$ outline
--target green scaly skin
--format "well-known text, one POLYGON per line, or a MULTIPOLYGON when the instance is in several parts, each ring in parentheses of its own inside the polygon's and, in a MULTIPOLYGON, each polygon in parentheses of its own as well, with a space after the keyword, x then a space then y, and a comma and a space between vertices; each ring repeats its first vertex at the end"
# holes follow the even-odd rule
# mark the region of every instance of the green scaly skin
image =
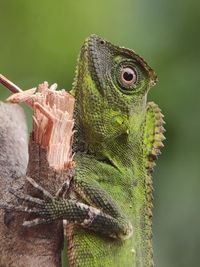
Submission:
POLYGON ((77 134, 76 155, 76 179, 94 180, 111 196, 113 200, 121 209, 133 226, 133 235, 126 240, 112 240, 83 229, 78 226, 74 227, 73 256, 70 261, 72 266, 111 266, 127 266, 148 267, 153 266, 152 237, 152 185, 151 172, 163 140, 162 114, 156 104, 147 102, 147 94, 151 86, 155 84, 157 79, 154 72, 141 57, 131 50, 118 47, 94 35, 85 40, 78 62, 77 73, 72 93, 76 97, 75 117, 77 134), (118 80, 120 69, 129 66, 135 69, 137 73, 137 82, 132 88, 122 88, 118 80))
MULTIPOLYGON (((76 139, 74 147, 76 168, 74 177, 71 181, 67 199, 61 200, 51 196, 44 192, 45 200, 39 200, 26 195, 25 197, 14 191, 10 192, 18 197, 37 205, 35 209, 24 209, 20 207, 16 209, 36 214, 38 219, 24 223, 27 227, 42 223, 48 223, 60 219, 66 219, 69 223, 67 227, 68 253, 69 267, 153 267, 152 230, 152 181, 151 174, 164 139, 163 117, 157 105, 152 102, 147 103, 147 94, 151 86, 155 84, 157 79, 155 73, 141 57, 137 55, 134 51, 116 46, 93 34, 84 42, 78 61, 75 81, 72 92, 76 99, 75 112, 75 119, 76 139)), ((39 187, 29 177, 29 182, 41 191, 39 187)), ((11 209, 7 204, 3 208, 11 209)))

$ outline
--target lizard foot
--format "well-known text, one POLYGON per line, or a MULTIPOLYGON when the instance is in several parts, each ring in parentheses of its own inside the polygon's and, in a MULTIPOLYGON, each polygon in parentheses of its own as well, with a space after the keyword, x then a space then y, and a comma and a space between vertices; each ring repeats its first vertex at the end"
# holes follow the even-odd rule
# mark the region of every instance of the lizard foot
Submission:
POLYGON ((28 213, 36 216, 39 217, 29 221, 24 221, 23 226, 30 227, 41 224, 45 224, 53 222, 55 219, 53 215, 51 214, 51 210, 55 205, 58 200, 54 197, 46 190, 38 184, 31 178, 30 177, 26 177, 26 178, 31 185, 39 190, 43 195, 44 196, 44 200, 39 198, 33 197, 29 195, 26 195, 19 191, 12 189, 14 188, 9 188, 9 192, 22 202, 23 200, 23 203, 19 205, 15 205, 6 203, 0 203, 0 208, 8 211, 12 211, 28 213), (26 205, 23 205, 25 201, 26 205))

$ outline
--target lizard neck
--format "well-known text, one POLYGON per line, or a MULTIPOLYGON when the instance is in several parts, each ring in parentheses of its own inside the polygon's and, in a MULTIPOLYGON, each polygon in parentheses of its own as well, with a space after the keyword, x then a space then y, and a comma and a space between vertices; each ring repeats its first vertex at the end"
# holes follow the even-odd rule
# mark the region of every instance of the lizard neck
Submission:
POLYGON ((102 117, 108 118, 108 116, 103 109, 101 114, 95 112, 89 109, 86 115, 87 119, 84 118, 83 109, 82 105, 76 102, 75 111, 75 128, 77 137, 75 141, 75 151, 82 151, 88 154, 92 154, 98 159, 106 160, 112 163, 112 165, 119 169, 130 168, 138 161, 141 163, 143 154, 143 129, 146 111, 146 97, 145 95, 137 107, 133 107, 125 116, 112 110, 113 116, 109 115, 109 120, 106 121, 106 124, 102 121, 102 117), (93 119, 94 113, 97 117, 93 126, 94 117, 93 119), (110 135, 111 131, 113 131, 113 135, 110 135))

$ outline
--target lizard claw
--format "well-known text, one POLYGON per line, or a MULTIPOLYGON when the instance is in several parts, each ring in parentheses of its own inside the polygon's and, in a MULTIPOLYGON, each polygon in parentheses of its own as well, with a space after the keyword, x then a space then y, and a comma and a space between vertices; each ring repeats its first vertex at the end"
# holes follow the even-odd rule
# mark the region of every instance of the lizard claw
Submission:
POLYGON ((26 221, 24 221, 23 224, 24 227, 31 227, 43 224, 48 224, 53 222, 54 221, 53 219, 37 218, 32 220, 26 221))
POLYGON ((45 200, 27 195, 24 194, 20 191, 16 190, 12 188, 9 188, 8 191, 18 199, 22 201, 27 203, 27 205, 23 205, 23 203, 18 205, 16 205, 5 203, 0 203, 0 209, 5 209, 3 210, 11 211, 22 212, 34 215, 38 218, 28 221, 24 221, 23 226, 28 227, 30 227, 41 224, 45 224, 50 223, 54 221, 53 216, 51 216, 50 210, 49 208, 53 206, 56 199, 47 191, 35 182, 32 178, 28 177, 26 177, 29 183, 30 183, 41 192, 42 192, 44 197, 47 200, 45 200), (28 205, 29 203, 31 206, 30 208, 28 205))

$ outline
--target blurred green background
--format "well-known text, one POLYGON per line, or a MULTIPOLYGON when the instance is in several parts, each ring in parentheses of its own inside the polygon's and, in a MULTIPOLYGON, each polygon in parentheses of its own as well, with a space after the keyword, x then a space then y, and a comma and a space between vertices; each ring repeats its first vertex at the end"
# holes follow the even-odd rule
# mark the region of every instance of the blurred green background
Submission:
MULTIPOLYGON (((145 58, 156 71, 160 82, 149 94, 149 99, 153 100, 159 104, 165 114, 166 126, 166 136, 165 147, 157 165, 154 175, 155 198, 154 219, 154 239, 155 265, 163 267, 192 267, 199 266, 200 234, 199 228, 200 224, 200 184, 199 139, 200 131, 199 112, 200 92, 199 88, 200 80, 200 1, 178 0, 174 1, 170 0, 103 0, 99 1, 89 0, 78 0, 74 1, 62 0, 58 1, 24 0, 0 0, 0 72, 24 89, 30 88, 45 80, 58 83, 60 88, 70 89, 72 84, 76 59, 81 45, 86 37, 92 33, 102 36, 114 43, 134 49, 145 58)), ((10 93, 0 85, 0 99, 4 100, 10 93)))

